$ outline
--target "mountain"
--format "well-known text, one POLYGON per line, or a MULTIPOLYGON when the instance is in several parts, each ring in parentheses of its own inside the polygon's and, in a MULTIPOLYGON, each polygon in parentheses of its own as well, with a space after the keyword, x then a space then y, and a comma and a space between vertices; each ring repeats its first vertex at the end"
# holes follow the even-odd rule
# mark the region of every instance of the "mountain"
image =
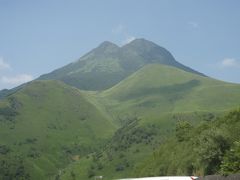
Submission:
POLYGON ((240 106, 240 85, 221 81, 208 77, 177 62, 167 50, 149 41, 142 39, 137 39, 121 48, 110 42, 105 42, 82 57, 77 61, 12 90, 1 92, 0 108, 0 179, 92 179, 98 175, 103 175, 105 179, 113 179, 127 177, 143 176, 197 174, 202 175, 207 172, 218 173, 220 160, 225 162, 225 171, 228 171, 228 162, 231 156, 230 147, 238 149, 234 144, 239 136, 239 112, 231 114, 231 110, 240 106), (199 161, 199 155, 195 162, 196 148, 194 143, 198 143, 198 148, 212 152, 218 152, 219 147, 225 149, 216 156, 211 156, 209 161, 199 161), (210 130, 214 131, 209 143, 205 140, 210 130), (199 146, 198 137, 202 137, 204 146, 199 146), (222 116, 230 112, 231 117, 226 118, 222 116), (187 159, 182 163, 175 163, 180 159, 187 159), (194 150, 183 151, 189 147, 194 150), (233 125, 226 128, 231 122, 233 125), (191 167, 187 164, 192 161, 191 167), (209 166, 212 171, 207 171, 209 166), (171 155, 169 160, 165 158, 171 155), (206 126, 207 132, 203 131, 206 126), (226 155, 227 151, 230 155, 226 155))
POLYGON ((198 74, 204 76, 204 75, 190 68, 183 65, 175 60, 173 56, 165 48, 161 47, 150 41, 143 39, 137 39, 122 47, 119 47, 113 43, 105 41, 96 48, 91 51, 82 57, 77 61, 54 71, 48 74, 42 75, 39 79, 45 80, 48 79, 60 80, 72 86, 85 90, 104 90, 109 88, 115 85, 125 78, 139 69, 145 65, 155 63, 167 65, 179 68, 186 71, 198 74))
POLYGON ((116 128, 106 114, 102 113, 97 107, 88 101, 84 94, 77 89, 57 81, 34 81, 6 98, 0 102, 0 162, 1 166, 0 171, 0 179, 48 179, 52 176, 58 173, 58 170, 64 167, 70 162, 78 159, 91 152, 112 135, 116 128))

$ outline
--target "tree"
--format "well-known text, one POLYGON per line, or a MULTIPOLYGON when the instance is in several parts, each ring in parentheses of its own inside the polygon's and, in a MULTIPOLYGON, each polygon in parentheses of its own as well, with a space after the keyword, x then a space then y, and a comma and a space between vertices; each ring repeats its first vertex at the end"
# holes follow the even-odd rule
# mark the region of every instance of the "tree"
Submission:
POLYGON ((71 176, 73 180, 77 179, 76 178, 76 176, 74 172, 75 171, 71 171, 71 176))
POLYGON ((224 175, 233 174, 231 173, 236 173, 240 172, 240 141, 236 141, 233 146, 226 154, 223 159, 221 166, 221 173, 224 175))
POLYGON ((90 178, 96 175, 95 171, 92 169, 88 169, 88 170, 87 174, 89 178, 90 178))
POLYGON ((188 139, 189 137, 189 133, 192 128, 193 128, 191 124, 187 121, 178 121, 176 125, 176 130, 175 128, 176 133, 176 137, 179 142, 181 142, 188 139))
POLYGON ((223 156, 225 152, 229 147, 227 139, 224 138, 221 134, 221 133, 213 129, 208 129, 200 134, 195 143, 195 147, 197 147, 195 150, 198 156, 198 159, 200 163, 204 168, 204 172, 205 174, 209 174, 216 173, 219 169, 223 156))

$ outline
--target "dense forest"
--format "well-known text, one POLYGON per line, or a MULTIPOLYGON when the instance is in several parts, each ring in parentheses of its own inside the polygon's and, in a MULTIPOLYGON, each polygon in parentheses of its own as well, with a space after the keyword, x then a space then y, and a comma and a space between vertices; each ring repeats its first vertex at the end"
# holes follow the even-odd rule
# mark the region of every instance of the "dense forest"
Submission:
POLYGON ((191 175, 193 174, 198 175, 218 174, 227 175, 240 172, 240 109, 229 112, 226 116, 212 120, 205 120, 195 127, 188 121, 181 120, 177 123, 175 131, 175 136, 160 146, 158 150, 153 153, 152 157, 143 163, 142 167, 139 167, 136 173, 138 176, 151 175, 182 175, 186 174, 191 175))

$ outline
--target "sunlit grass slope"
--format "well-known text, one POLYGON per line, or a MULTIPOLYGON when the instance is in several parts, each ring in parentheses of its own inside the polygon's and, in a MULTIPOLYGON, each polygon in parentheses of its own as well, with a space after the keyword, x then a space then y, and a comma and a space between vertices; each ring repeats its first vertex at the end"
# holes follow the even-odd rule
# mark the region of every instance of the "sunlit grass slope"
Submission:
POLYGON ((191 73, 173 67, 156 64, 151 64, 144 67, 117 85, 101 93, 100 96, 109 106, 113 112, 121 113, 122 112, 127 113, 134 112, 144 117, 148 117, 154 115, 158 116, 163 113, 171 113, 201 111, 224 111, 240 105, 240 85, 221 81, 191 73))
POLYGON ((20 177, 35 179, 46 179, 58 173, 58 169, 65 167, 69 162, 80 159, 86 154, 90 153, 99 145, 113 134, 115 128, 107 117, 96 108, 93 104, 89 102, 79 90, 66 85, 60 82, 54 81, 36 81, 27 85, 12 95, 0 102, 0 161, 6 164, 0 169, 1 178, 4 176, 13 178, 20 177))

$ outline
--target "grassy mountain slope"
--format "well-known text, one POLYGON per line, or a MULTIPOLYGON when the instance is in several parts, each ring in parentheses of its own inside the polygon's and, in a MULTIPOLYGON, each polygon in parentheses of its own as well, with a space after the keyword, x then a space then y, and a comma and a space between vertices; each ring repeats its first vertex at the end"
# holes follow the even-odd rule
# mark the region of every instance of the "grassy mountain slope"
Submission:
POLYGON ((70 87, 60 82, 54 81, 36 81, 29 84, 6 98, 0 102, 0 138, 0 162, 1 166, 0 179, 8 178, 13 179, 21 178, 26 179, 45 179, 57 174, 59 169, 63 168, 67 164, 72 161, 80 159, 85 155, 91 152, 103 142, 111 136, 115 130, 115 127, 104 113, 101 112, 91 103, 85 97, 78 89, 70 87))
POLYGON ((125 114, 131 111, 136 113, 143 117, 155 114, 159 116, 160 113, 171 113, 201 111, 223 111, 238 106, 240 102, 240 87, 238 84, 228 83, 190 73, 176 68, 157 64, 152 64, 144 67, 117 85, 99 94, 103 101, 109 104, 109 108, 111 108, 113 112, 124 112, 125 114))
POLYGON ((131 74, 135 72, 140 68, 147 64, 154 63, 164 64, 182 69, 186 71, 202 75, 204 75, 185 66, 177 62, 171 54, 165 49, 151 42, 144 39, 137 39, 122 47, 118 47, 118 46, 110 42, 104 42, 99 46, 88 53, 75 62, 54 71, 48 74, 41 76, 40 79, 51 79, 60 80, 70 85, 78 88, 84 90, 104 90, 109 88, 115 85, 125 78, 131 74))
POLYGON ((0 90, 0 100, 4 99, 5 97, 10 96, 10 95, 15 93, 16 92, 29 83, 31 82, 29 82, 27 83, 21 84, 21 85, 11 89, 4 89, 0 90))
MULTIPOLYGON (((148 170, 148 166, 142 167, 152 157, 152 153, 163 146, 164 148, 166 140, 174 135, 177 121, 187 121, 194 126, 203 121, 213 121, 226 112, 240 106, 240 85, 220 81, 184 71, 180 69, 164 65, 152 64, 142 68, 115 86, 105 91, 96 93, 91 92, 88 97, 93 103, 105 105, 105 112, 108 112, 115 122, 120 124, 121 128, 116 131, 111 141, 106 144, 104 148, 70 165, 62 176, 63 179, 70 179, 74 177, 81 179, 92 179, 96 175, 103 175, 106 179, 110 179, 135 176, 140 175, 148 175, 154 172, 152 175, 160 175, 157 172, 148 170), (141 168, 143 173, 139 172, 141 168)), ((172 174, 184 174, 186 169, 177 171, 172 164, 173 169, 172 174)), ((169 173, 162 173, 161 175, 171 174, 170 170, 169 173)), ((158 169, 154 164, 152 168, 158 169)), ((174 163, 173 161, 168 163, 174 163)))

